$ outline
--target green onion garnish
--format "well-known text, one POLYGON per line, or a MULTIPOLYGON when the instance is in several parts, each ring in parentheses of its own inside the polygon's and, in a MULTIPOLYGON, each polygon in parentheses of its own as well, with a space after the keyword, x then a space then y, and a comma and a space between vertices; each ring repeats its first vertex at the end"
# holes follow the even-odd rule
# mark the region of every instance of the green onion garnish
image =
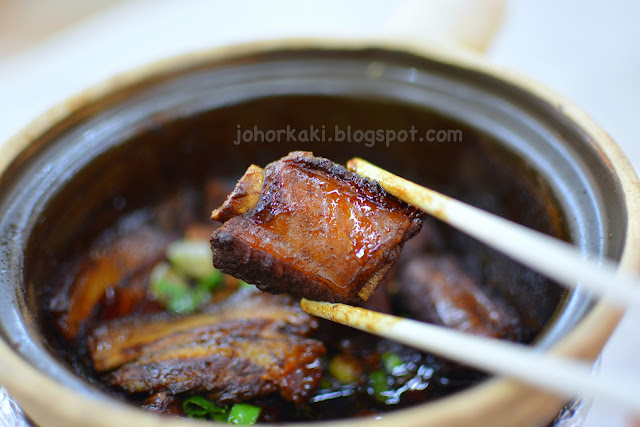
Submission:
POLYGON ((194 297, 193 291, 188 291, 178 296, 176 296, 170 299, 169 300, 166 307, 171 312, 179 314, 188 314, 192 313, 196 311, 198 307, 198 303, 194 297))
POLYGON ((317 388, 320 390, 333 388, 333 384, 327 379, 326 378, 322 378, 319 382, 317 388))
POLYGON ((182 405, 186 416, 190 418, 199 419, 203 420, 207 418, 218 421, 224 421, 228 418, 227 411, 228 411, 226 407, 220 407, 202 396, 194 395, 185 400, 182 405))
POLYGON ((242 280, 241 279, 238 285, 239 290, 240 289, 245 288, 252 288, 256 286, 248 283, 242 280))
POLYGON ((214 268, 208 275, 198 280, 197 285, 209 291, 212 291, 220 287, 223 277, 223 273, 219 270, 214 268))
POLYGON ((200 286, 193 288, 189 285, 186 279, 177 272, 166 262, 161 262, 155 266, 151 272, 150 277, 149 295, 153 300, 158 302, 173 313, 186 314, 194 312, 205 302, 211 297, 209 290, 200 286))
POLYGON ((359 381, 362 371, 356 360, 348 355, 338 354, 331 359, 328 365, 328 373, 341 383, 345 385, 355 383, 359 381))
POLYGON ((391 352, 386 352, 381 355, 382 362, 387 373, 392 374, 397 374, 400 369, 403 365, 403 361, 398 354, 391 352))
POLYGON ((205 240, 189 240, 185 239, 172 242, 167 248, 166 256, 176 269, 189 277, 198 280, 204 279, 215 271, 212 262, 212 251, 209 243, 205 240))
POLYGON ((253 405, 243 403, 233 404, 233 406, 226 421, 233 424, 240 424, 251 425, 256 423, 261 412, 261 408, 253 405))
POLYGON ((150 277, 149 294, 152 299, 168 306, 171 300, 182 298, 185 294, 189 292, 189 286, 186 280, 181 276, 172 270, 169 264, 165 262, 160 262, 151 270, 150 277))
POLYGON ((387 373, 383 370, 378 370, 370 373, 370 378, 374 396, 377 400, 382 402, 386 401, 386 396, 383 395, 389 391, 387 382, 388 380, 387 373))

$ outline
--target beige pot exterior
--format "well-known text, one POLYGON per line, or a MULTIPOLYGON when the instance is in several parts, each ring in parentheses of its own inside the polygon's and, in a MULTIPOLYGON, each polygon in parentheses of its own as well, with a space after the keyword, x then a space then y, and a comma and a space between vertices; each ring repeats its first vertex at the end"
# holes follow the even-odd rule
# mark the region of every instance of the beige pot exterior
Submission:
MULTIPOLYGON (((548 102, 581 127, 608 160, 623 189, 629 221, 620 267, 636 272, 640 271, 640 185, 631 164, 611 138, 577 107, 539 84, 519 75, 490 65, 482 58, 442 44, 438 46, 413 45, 409 42, 372 40, 311 40, 302 39, 265 42, 235 46, 187 55, 150 65, 110 79, 87 90, 47 112, 10 140, 0 146, 0 174, 4 173, 16 156, 32 143, 75 111, 117 91, 126 94, 127 88, 156 76, 169 75, 218 60, 273 50, 316 48, 355 50, 370 47, 381 47, 431 58, 466 69, 477 70, 509 82, 548 102)), ((177 418, 156 416, 115 400, 96 399, 61 385, 20 358, 5 341, 0 340, 0 381, 30 417, 41 427, 129 426, 191 426, 194 422, 177 418)), ((555 417, 566 400, 510 380, 495 378, 456 394, 430 403, 386 415, 374 423, 379 426, 537 426, 545 426, 555 417)), ((574 330, 551 349, 556 354, 593 361, 597 357, 622 316, 622 311, 601 301, 574 330)), ((355 425, 373 422, 369 419, 354 419, 345 421, 325 423, 333 425, 355 425)))

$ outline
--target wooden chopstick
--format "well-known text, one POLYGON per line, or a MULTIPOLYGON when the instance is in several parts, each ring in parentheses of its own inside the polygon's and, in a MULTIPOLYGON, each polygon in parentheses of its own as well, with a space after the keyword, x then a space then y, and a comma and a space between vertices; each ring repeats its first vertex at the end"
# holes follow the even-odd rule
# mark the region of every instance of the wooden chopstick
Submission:
POLYGON ((461 202, 397 176, 360 158, 354 158, 347 163, 346 167, 362 176, 377 181, 387 192, 404 201, 453 226, 567 287, 574 287, 578 285, 620 307, 640 306, 640 281, 636 276, 619 269, 616 263, 606 259, 598 259, 583 253, 575 246, 461 202))
POLYGON ((532 347, 507 341, 477 336, 434 325, 375 312, 366 309, 340 304, 312 301, 302 298, 301 306, 305 312, 317 316, 397 341, 415 348, 445 357, 485 371, 508 376, 546 390, 563 397, 569 398, 580 395, 587 398, 601 398, 617 405, 635 414, 640 414, 640 395, 637 382, 632 382, 625 378, 592 376, 591 365, 583 361, 561 358, 548 353, 538 352, 532 347))

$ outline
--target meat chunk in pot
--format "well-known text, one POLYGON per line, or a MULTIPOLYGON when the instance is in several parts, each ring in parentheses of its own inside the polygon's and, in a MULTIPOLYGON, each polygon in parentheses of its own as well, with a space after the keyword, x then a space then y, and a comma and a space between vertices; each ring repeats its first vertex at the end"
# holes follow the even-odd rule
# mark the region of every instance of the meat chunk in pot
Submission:
POLYGON ((227 301, 207 312, 187 316, 155 315, 108 322, 95 329, 89 337, 89 352, 96 371, 105 373, 106 384, 130 394, 144 393, 155 394, 165 392, 174 395, 187 392, 203 394, 221 404, 233 403, 275 393, 297 404, 305 402, 311 395, 322 374, 321 358, 325 352, 324 345, 319 341, 308 337, 317 327, 317 321, 304 313, 289 297, 263 294, 251 289, 245 289, 238 292, 227 301))
POLYGON ((446 255, 438 256, 422 255, 411 259, 398 277, 398 294, 400 301, 414 318, 427 322, 442 325, 473 334, 500 338, 515 339, 519 336, 520 320, 514 309, 495 296, 488 294, 470 275, 466 273, 455 257, 446 255))
POLYGON ((170 239, 167 233, 157 227, 148 226, 132 227, 126 225, 113 234, 109 234, 102 239, 101 244, 76 261, 52 296, 50 303, 51 310, 59 315, 56 323, 65 339, 74 339, 91 319, 104 296, 114 289, 127 289, 130 301, 127 305, 133 305, 145 296, 147 280, 150 270, 163 256, 170 239))

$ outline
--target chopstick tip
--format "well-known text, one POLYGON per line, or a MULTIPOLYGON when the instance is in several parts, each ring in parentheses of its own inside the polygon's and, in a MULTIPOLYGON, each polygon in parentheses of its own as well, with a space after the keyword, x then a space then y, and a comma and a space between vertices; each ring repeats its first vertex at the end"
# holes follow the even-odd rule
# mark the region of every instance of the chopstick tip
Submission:
POLYGON ((300 302, 301 307, 306 313, 332 321, 374 333, 379 333, 383 331, 387 331, 401 319, 391 315, 379 313, 359 307, 355 307, 339 303, 334 303, 314 301, 303 298, 300 302))
POLYGON ((362 161, 362 159, 358 157, 355 157, 346 162, 346 167, 347 169, 353 172, 356 172, 358 164, 362 161))

